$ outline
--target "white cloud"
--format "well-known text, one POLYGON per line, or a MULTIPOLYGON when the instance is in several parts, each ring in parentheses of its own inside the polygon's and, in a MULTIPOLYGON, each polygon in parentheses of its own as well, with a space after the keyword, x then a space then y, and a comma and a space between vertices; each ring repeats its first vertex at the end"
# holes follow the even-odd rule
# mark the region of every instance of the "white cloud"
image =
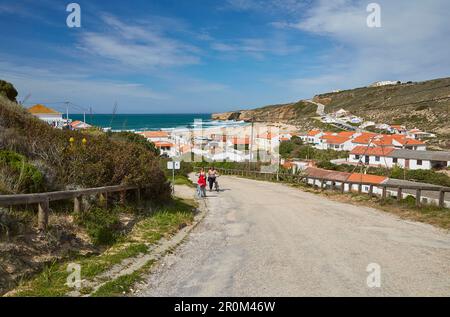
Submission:
POLYGON ((354 86, 363 85, 379 80, 422 80, 448 76, 450 72, 450 42, 447 37, 450 32, 450 21, 444 12, 450 12, 450 2, 446 0, 422 1, 399 0, 395 1, 377 1, 381 7, 381 28, 368 28, 366 22, 367 15, 366 8, 368 2, 362 1, 340 0, 336 1, 320 1, 305 13, 305 17, 297 22, 277 21, 274 26, 294 29, 328 39, 330 44, 328 58, 319 62, 322 70, 315 75, 301 76, 292 80, 290 84, 297 85, 297 89, 319 92, 324 89, 350 88, 354 86), (334 69, 333 64, 345 64, 345 68, 334 69))
POLYGON ((199 51, 195 46, 188 45, 164 35, 160 30, 153 29, 147 25, 126 24, 115 17, 111 15, 103 15, 102 19, 108 31, 104 32, 90 32, 82 33, 80 40, 79 47, 85 52, 107 60, 112 60, 126 66, 130 66, 136 68, 151 68, 163 66, 176 66, 194 64, 199 62, 197 55, 199 51))
POLYGON ((243 53, 260 59, 264 58, 266 54, 269 54, 283 56, 301 51, 303 47, 299 45, 289 44, 286 39, 275 36, 271 38, 250 38, 236 39, 225 42, 213 41, 211 44, 211 48, 216 51, 223 53, 243 53))
POLYGON ((304 8, 308 6, 311 0, 227 0, 226 4, 224 8, 239 11, 252 11, 270 13, 277 13, 281 12, 285 14, 291 14, 289 15, 299 14, 304 8))

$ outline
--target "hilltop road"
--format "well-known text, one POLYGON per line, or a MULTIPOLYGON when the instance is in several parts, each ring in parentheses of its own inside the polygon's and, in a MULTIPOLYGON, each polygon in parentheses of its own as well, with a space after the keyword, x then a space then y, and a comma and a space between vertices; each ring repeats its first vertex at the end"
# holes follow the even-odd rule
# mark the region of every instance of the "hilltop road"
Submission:
POLYGON ((192 232, 186 241, 171 254, 163 258, 138 292, 138 296, 315 296, 319 295, 340 296, 386 296, 397 295, 414 296, 427 295, 450 296, 450 235, 429 225, 401 220, 392 215, 368 208, 328 200, 319 196, 283 185, 224 176, 219 179, 224 192, 212 193, 206 200, 209 211, 205 219, 192 232), (377 263, 381 269, 381 288, 368 288, 366 267, 371 263, 377 263))

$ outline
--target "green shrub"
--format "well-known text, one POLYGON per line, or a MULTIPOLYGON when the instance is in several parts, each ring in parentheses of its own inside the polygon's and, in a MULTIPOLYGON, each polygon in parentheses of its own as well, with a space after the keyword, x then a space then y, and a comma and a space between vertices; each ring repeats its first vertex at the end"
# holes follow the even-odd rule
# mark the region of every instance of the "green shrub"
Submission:
POLYGON ((12 84, 3 80, 0 80, 0 95, 2 95, 9 99, 11 101, 16 101, 16 98, 18 94, 17 90, 16 90, 12 84))
POLYGON ((145 193, 150 197, 157 197, 163 199, 170 197, 170 189, 165 176, 159 165, 159 158, 153 149, 152 144, 138 136, 134 137, 126 133, 119 134, 118 136, 102 133, 91 134, 87 132, 54 129, 42 121, 32 116, 21 106, 8 101, 0 96, 0 125, 4 131, 9 131, 8 138, 0 132, 0 147, 10 150, 16 149, 27 158, 41 162, 45 166, 44 170, 49 171, 53 174, 48 184, 48 188, 52 190, 63 190, 69 187, 96 187, 126 184, 149 187, 145 193), (15 140, 20 139, 20 148, 15 140), (87 142, 83 143, 84 138, 87 142))
POLYGON ((5 193, 32 193, 42 191, 44 188, 44 176, 36 167, 27 162, 25 157, 12 151, 0 151, 0 192, 5 193))
POLYGON ((120 235, 120 223, 118 215, 116 212, 114 212, 95 207, 86 212, 75 215, 76 223, 86 228, 88 234, 92 240, 93 244, 98 245, 110 245, 114 243, 120 235))

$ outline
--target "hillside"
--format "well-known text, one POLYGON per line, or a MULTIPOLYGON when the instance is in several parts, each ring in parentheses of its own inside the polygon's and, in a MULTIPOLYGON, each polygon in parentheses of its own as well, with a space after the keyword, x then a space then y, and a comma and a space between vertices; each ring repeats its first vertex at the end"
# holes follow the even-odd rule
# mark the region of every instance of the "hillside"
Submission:
POLYGON ((353 114, 375 122, 393 124, 393 123, 404 124, 411 128, 417 127, 424 130, 431 131, 441 134, 450 134, 450 78, 444 78, 417 83, 413 83, 397 85, 356 89, 318 95, 314 97, 314 101, 322 103, 326 105, 325 112, 332 112, 343 108, 353 114))
MULTIPOLYGON (((378 87, 366 87, 331 93, 321 94, 316 96, 312 99, 325 105, 325 112, 329 113, 343 108, 353 114, 379 123, 398 124, 404 124, 411 128, 416 127, 443 135, 450 135, 450 77, 422 82, 378 87)), ((251 110, 243 110, 212 115, 214 119, 223 120, 230 119, 249 120, 253 117, 258 121, 290 123, 296 125, 301 129, 307 129, 316 125, 316 120, 310 120, 316 116, 316 107, 310 103, 302 101, 296 103, 268 106, 251 110)))
POLYGON ((238 120, 249 121, 253 120, 261 122, 276 122, 292 124, 303 126, 307 124, 308 119, 316 115, 317 106, 311 103, 304 101, 299 101, 294 103, 273 105, 263 107, 250 110, 243 110, 231 112, 213 114, 212 117, 215 120, 238 120))
POLYGON ((55 129, 28 113, 23 107, 16 103, 0 96, 0 194, 28 193, 33 192, 95 187, 124 184, 143 185, 150 185, 155 195, 167 196, 169 191, 166 183, 164 174, 159 166, 159 157, 147 144, 146 139, 138 140, 136 135, 106 134, 98 131, 84 132, 55 129))

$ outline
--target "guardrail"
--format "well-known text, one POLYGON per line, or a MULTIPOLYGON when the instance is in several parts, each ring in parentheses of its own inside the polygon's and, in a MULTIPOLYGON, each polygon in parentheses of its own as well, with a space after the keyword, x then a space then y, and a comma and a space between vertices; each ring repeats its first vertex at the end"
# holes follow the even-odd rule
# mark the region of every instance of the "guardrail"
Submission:
POLYGON ((450 187, 444 187, 416 185, 400 185, 378 184, 363 182, 353 182, 309 176, 304 174, 277 173, 246 170, 229 169, 217 168, 218 171, 224 175, 234 175, 256 179, 270 181, 281 181, 291 183, 298 183, 303 182, 307 184, 311 184, 315 188, 337 190, 339 189, 343 194, 348 189, 351 193, 356 185, 357 187, 357 192, 361 194, 363 193, 363 186, 368 187, 368 193, 371 197, 376 195, 374 189, 377 188, 381 189, 381 196, 382 200, 386 200, 388 195, 388 190, 395 190, 397 199, 399 202, 403 198, 403 194, 408 190, 415 192, 415 195, 407 194, 416 198, 416 206, 419 207, 422 205, 423 192, 425 191, 438 193, 437 194, 438 207, 445 208, 445 194, 450 192, 450 187))
POLYGON ((121 203, 125 203, 126 192, 132 190, 136 190, 136 199, 140 202, 141 192, 141 188, 136 186, 120 185, 112 186, 75 190, 61 191, 41 193, 29 194, 5 195, 0 195, 0 206, 7 207, 21 205, 38 204, 38 230, 46 230, 48 225, 49 207, 49 203, 53 201, 69 200, 73 198, 74 208, 74 212, 82 212, 83 210, 82 198, 86 196, 99 195, 100 198, 105 201, 107 207, 108 194, 113 193, 119 193, 119 197, 121 203))

